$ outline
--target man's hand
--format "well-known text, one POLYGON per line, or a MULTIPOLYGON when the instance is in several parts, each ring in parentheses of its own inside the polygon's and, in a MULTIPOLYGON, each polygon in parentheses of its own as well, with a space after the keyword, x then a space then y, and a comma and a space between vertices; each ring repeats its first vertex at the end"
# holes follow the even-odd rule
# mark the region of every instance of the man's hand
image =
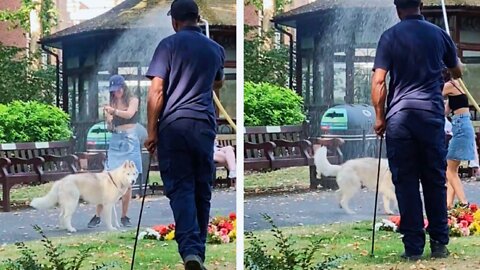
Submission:
POLYGON ((145 141, 144 145, 149 152, 149 153, 153 155, 156 149, 157 145, 157 134, 153 134, 149 133, 149 135, 145 141))
POLYGON ((375 132, 377 135, 382 137, 384 134, 386 127, 386 122, 384 118, 376 118, 375 124, 374 127, 375 132))

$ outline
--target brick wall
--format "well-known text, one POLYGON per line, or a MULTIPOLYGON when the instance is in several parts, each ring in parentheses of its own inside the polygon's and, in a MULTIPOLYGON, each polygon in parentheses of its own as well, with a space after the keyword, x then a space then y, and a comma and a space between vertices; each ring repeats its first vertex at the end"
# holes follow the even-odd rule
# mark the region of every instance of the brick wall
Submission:
MULTIPOLYGON (((0 21, 0 42, 4 44, 9 46, 26 47, 27 45, 27 41, 23 31, 19 29, 9 30, 8 28, 9 24, 0 21)), ((14 10, 20 7, 20 0, 10 0, 6 1, 2 0, 0 3, 0 10, 6 10, 4 9, 14 10)))

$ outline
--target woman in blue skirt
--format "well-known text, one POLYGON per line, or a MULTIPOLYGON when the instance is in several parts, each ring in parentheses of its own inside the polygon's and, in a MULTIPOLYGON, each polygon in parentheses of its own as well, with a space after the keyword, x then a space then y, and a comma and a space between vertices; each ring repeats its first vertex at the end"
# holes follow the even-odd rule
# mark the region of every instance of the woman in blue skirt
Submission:
POLYGON ((452 137, 448 146, 447 161, 447 207, 451 209, 454 205, 454 198, 456 195, 461 205, 467 207, 469 204, 465 194, 461 180, 458 174, 458 171, 461 161, 475 160, 474 130, 470 119, 469 104, 467 96, 461 89, 458 82, 452 79, 447 71, 444 75, 446 82, 443 89, 443 96, 448 98, 446 109, 447 114, 452 113, 451 121, 452 125, 452 137))
MULTIPOLYGON (((120 167, 126 160, 130 160, 134 162, 139 173, 142 172, 141 147, 139 136, 138 127, 139 114, 138 110, 139 104, 139 100, 129 89, 125 83, 125 79, 120 75, 115 75, 110 78, 109 88, 110 94, 110 105, 104 108, 108 129, 113 132, 109 143, 107 163, 107 170, 110 171, 120 167)), ((122 198, 122 207, 121 224, 125 227, 130 227, 131 223, 127 213, 130 200, 132 196, 132 188, 130 187, 127 192, 122 198)), ((100 224, 100 212, 103 210, 101 205, 97 207, 96 215, 91 220, 88 225, 89 228, 95 227, 100 224)), ((141 179, 141 174, 139 174, 139 179, 141 179)))

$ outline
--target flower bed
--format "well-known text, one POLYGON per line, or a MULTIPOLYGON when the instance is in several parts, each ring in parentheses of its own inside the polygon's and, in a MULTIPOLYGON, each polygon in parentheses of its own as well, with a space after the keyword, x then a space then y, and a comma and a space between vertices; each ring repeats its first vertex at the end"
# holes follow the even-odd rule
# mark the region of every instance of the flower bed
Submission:
MULTIPOLYGON (((218 216, 213 218, 208 225, 207 243, 218 244, 234 242, 236 238, 236 213, 231 213, 228 217, 222 216, 218 216)), ((139 239, 150 239, 162 241, 167 241, 175 239, 175 224, 168 225, 157 225, 147 229, 139 234, 139 239)))
MULTIPOLYGON (((472 204, 468 207, 457 205, 452 209, 448 211, 448 222, 449 232, 450 236, 457 237, 462 237, 472 235, 480 235, 480 211, 478 208, 477 204, 472 204)), ((380 222, 376 223, 375 230, 393 231, 397 231, 400 224, 400 216, 394 216, 385 221, 385 219, 380 222)), ((425 229, 428 225, 428 222, 425 218, 425 229)))

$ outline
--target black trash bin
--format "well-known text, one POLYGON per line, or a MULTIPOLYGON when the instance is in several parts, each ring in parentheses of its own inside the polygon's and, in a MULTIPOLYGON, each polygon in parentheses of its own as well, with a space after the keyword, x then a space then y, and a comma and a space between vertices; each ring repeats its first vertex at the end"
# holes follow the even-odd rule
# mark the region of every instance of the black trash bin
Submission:
POLYGON ((345 142, 341 147, 343 155, 345 161, 352 159, 364 157, 378 157, 378 146, 379 140, 374 132, 373 128, 375 120, 375 112, 372 106, 365 104, 347 104, 343 105, 338 105, 328 109, 323 115, 321 122, 321 138, 342 138, 345 142))

